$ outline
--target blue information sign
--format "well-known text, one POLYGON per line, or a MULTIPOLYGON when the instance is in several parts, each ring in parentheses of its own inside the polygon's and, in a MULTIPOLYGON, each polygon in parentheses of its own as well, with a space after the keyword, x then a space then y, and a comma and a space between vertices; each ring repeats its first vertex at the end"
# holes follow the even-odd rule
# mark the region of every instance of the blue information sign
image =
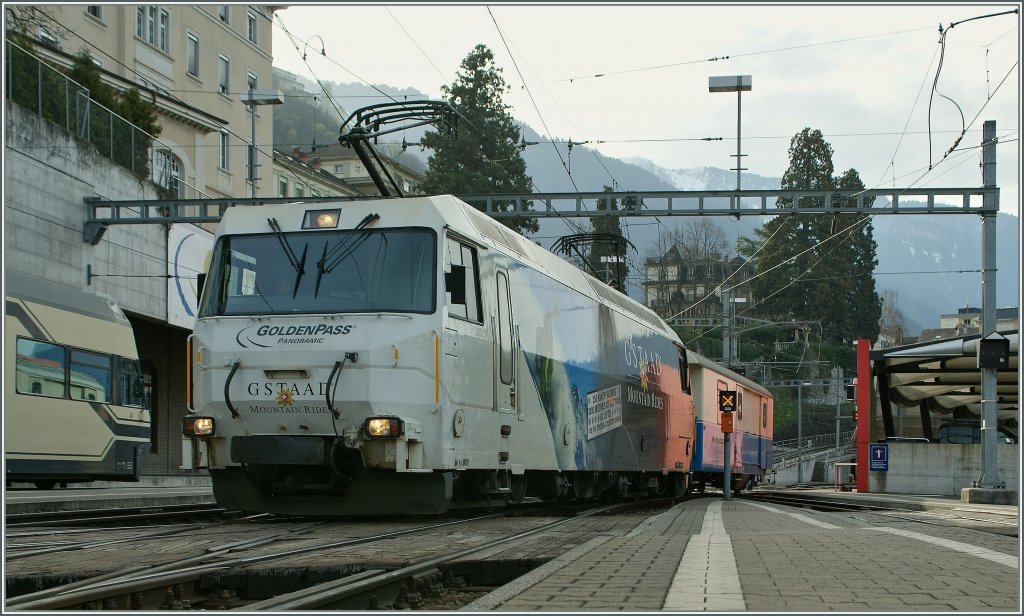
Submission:
POLYGON ((886 443, 879 443, 875 444, 869 444, 869 471, 878 471, 887 472, 888 468, 888 447, 886 443))

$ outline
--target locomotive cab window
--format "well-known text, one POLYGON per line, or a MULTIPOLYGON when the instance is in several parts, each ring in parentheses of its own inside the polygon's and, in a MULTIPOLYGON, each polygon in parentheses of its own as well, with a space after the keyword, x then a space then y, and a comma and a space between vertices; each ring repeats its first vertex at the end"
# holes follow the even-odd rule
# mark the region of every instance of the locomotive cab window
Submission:
POLYGON ((16 346, 16 391, 19 393, 61 398, 65 397, 65 373, 66 359, 65 348, 59 345, 26 339, 18 338, 16 346))
POLYGON ((435 304, 436 242, 432 229, 409 229, 372 230, 321 230, 221 237, 215 247, 208 280, 209 292, 205 294, 200 317, 230 315, 365 312, 433 313, 435 304))
POLYGON ((480 300, 477 252, 475 248, 450 237, 445 241, 445 271, 446 297, 449 315, 477 323, 482 323, 482 313, 480 300))

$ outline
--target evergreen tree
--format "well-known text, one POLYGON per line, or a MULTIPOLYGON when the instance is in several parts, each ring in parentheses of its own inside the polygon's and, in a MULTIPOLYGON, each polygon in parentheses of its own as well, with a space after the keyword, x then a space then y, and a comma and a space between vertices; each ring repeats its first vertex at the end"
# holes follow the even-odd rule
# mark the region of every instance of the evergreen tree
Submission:
MULTIPOLYGON (((877 340, 881 328, 882 300, 876 289, 873 272, 878 263, 877 254, 877 245, 873 237, 873 221, 866 213, 843 217, 841 221, 841 236, 833 241, 840 241, 846 249, 850 273, 847 301, 850 308, 843 313, 848 320, 838 333, 847 340, 865 338, 873 341, 877 340)), ((837 188, 844 189, 863 190, 865 186, 855 169, 849 169, 837 182, 837 188)), ((873 198, 864 200, 865 206, 869 207, 874 203, 873 198)))
MULTIPOLYGON (((517 145, 521 138, 519 130, 509 112, 510 106, 503 103, 502 97, 509 89, 502 76, 502 69, 494 65, 493 51, 479 43, 461 63, 461 71, 452 84, 441 86, 443 96, 459 114, 459 127, 457 134, 428 131, 420 142, 432 151, 423 180, 419 184, 419 190, 425 194, 530 193, 532 183, 517 145)), ((536 219, 516 217, 500 220, 512 229, 523 232, 536 232, 539 228, 536 219)), ((495 208, 506 212, 514 203, 498 202, 495 208)))
MULTIPOLYGON (((788 213, 776 217, 756 232, 757 240, 743 238, 740 243, 741 252, 751 257, 760 246, 764 247, 754 258, 759 276, 752 281, 752 288, 759 314, 780 320, 818 320, 823 334, 834 339, 877 338, 881 303, 874 286, 873 270, 877 262, 872 223, 863 216, 835 216, 788 213)), ((833 189, 864 189, 856 170, 848 170, 839 178, 833 177, 832 149, 819 130, 806 128, 792 138, 789 150, 790 165, 782 179, 781 188, 823 191, 833 189)), ((823 207, 823 198, 800 198, 798 208, 823 207)), ((792 199, 780 198, 777 203, 780 208, 793 209, 792 199)))

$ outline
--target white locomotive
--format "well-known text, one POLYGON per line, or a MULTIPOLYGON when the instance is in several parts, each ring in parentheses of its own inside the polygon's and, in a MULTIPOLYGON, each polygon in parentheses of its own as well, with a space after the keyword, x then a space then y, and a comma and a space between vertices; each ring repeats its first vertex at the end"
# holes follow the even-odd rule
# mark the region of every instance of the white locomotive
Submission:
POLYGON ((494 499, 517 502, 527 495, 550 499, 686 491, 695 445, 694 403, 689 391, 686 351, 676 334, 654 313, 452 196, 437 196, 227 209, 219 228, 190 349, 193 412, 184 420, 185 467, 209 468, 217 501, 232 509, 311 515, 441 512, 458 503, 494 499))

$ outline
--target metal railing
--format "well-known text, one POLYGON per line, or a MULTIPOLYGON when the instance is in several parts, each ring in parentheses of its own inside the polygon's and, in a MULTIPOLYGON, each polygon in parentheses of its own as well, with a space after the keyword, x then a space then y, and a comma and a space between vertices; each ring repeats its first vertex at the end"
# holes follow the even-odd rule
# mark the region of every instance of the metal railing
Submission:
MULTIPOLYGON (((803 447, 798 447, 797 438, 774 442, 772 449, 772 467, 777 469, 794 464, 799 460, 805 460, 810 457, 816 457, 828 452, 836 452, 836 445, 835 432, 803 437, 803 447)), ((840 433, 840 447, 837 453, 828 455, 834 457, 844 457, 849 449, 853 448, 852 440, 854 431, 840 433)))
POLYGON ((29 51, 10 41, 6 41, 5 85, 7 99, 53 123, 94 146, 100 155, 129 170, 139 178, 150 180, 168 190, 168 196, 183 198, 207 196, 184 182, 169 170, 174 160, 168 155, 172 148, 90 97, 89 89, 73 80, 29 51))

